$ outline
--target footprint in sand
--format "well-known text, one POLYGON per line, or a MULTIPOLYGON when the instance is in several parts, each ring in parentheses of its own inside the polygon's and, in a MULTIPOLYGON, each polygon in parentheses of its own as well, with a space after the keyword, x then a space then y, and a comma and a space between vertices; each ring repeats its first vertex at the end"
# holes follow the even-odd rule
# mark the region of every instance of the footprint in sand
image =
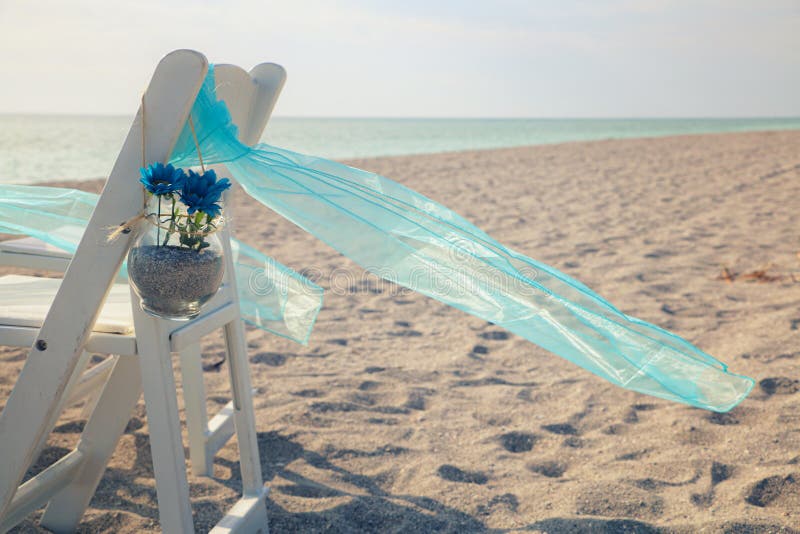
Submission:
POLYGON ((559 435, 568 435, 573 436, 578 435, 578 431, 572 424, 566 423, 561 424, 553 424, 543 425, 541 428, 551 433, 559 435))
POLYGON ((705 508, 711 506, 715 497, 715 487, 722 482, 732 477, 734 472, 734 467, 714 461, 711 467, 711 480, 709 488, 707 492, 702 494, 692 494, 691 498, 691 502, 697 506, 705 508))
POLYGON ((395 426, 399 424, 399 420, 392 418, 370 418, 366 420, 370 424, 375 424, 389 426, 395 426))
POLYGON ((365 408, 354 403, 346 402, 315 402, 309 407, 311 411, 318 413, 343 412, 353 412, 361 410, 365 408))
POLYGON ((288 358, 284 354, 271 352, 265 352, 254 355, 251 359, 251 363, 260 363, 265 364, 269 366, 276 367, 281 366, 285 364, 288 358))
POLYGON ((567 437, 562 443, 562 446, 573 448, 584 448, 585 444, 584 440, 576 436, 567 437))
POLYGON ((530 433, 513 431, 502 435, 498 438, 502 446, 509 452, 516 453, 531 451, 538 437, 530 433))
POLYGON ((660 480, 655 478, 649 477, 641 479, 635 479, 631 480, 632 484, 647 491, 659 491, 664 488, 673 487, 680 487, 694 484, 700 480, 702 476, 702 470, 698 470, 690 478, 680 481, 660 480))
POLYGON ((695 506, 702 508, 706 508, 710 507, 713 503, 714 494, 712 489, 705 493, 695 493, 691 495, 690 500, 695 506))
POLYGON ((358 389, 361 391, 371 391, 377 389, 382 383, 375 381, 367 380, 358 385, 358 389))
POLYGON ((786 476, 776 475, 761 480, 751 487, 745 499, 746 502, 752 505, 760 507, 779 506, 796 509, 800 504, 800 475, 796 474, 790 474, 786 476))
POLYGON ((326 394, 322 391, 314 389, 304 389, 296 392, 292 392, 292 395, 305 398, 318 398, 322 397, 326 394))
POLYGON ((458 387, 472 387, 493 385, 512 386, 529 387, 536 386, 538 383, 530 382, 511 382, 498 377, 485 377, 485 378, 466 380, 460 380, 453 383, 453 386, 458 387))
POLYGON ((731 478, 734 472, 733 466, 728 465, 724 464, 714 461, 711 468, 711 483, 713 487, 720 483, 731 478))
POLYGON ((620 461, 630 461, 637 460, 641 458, 646 455, 649 451, 649 449, 640 450, 616 456, 615 460, 620 461))
POLYGON ((482 485, 488 483, 488 476, 480 471, 465 471, 455 466, 446 464, 440 466, 437 472, 440 477, 444 479, 452 482, 469 483, 482 485))
POLYGON ((400 331, 388 332, 388 336, 401 337, 419 337, 423 336, 422 332, 415 330, 402 330, 400 331))
POLYGON ((392 445, 384 445, 376 449, 369 451, 350 449, 338 449, 332 448, 326 451, 325 456, 329 459, 342 459, 365 458, 369 458, 391 456, 398 456, 410 452, 410 449, 403 447, 392 445))
POLYGON ((504 331, 489 331, 478 334, 482 339, 494 341, 503 341, 509 339, 510 335, 504 331))
POLYGON ((316 485, 298 484, 296 485, 283 485, 276 488, 280 493, 296 497, 309 498, 326 498, 344 495, 343 493, 332 488, 316 485))
POLYGON ((623 420, 624 423, 630 424, 634 424, 639 422, 639 418, 638 413, 635 409, 632 409, 628 411, 623 420))
POLYGON ((740 419, 736 413, 729 412, 725 413, 720 413, 714 412, 707 415, 707 420, 713 424, 724 426, 737 425, 740 423, 740 419))
POLYGON ((516 495, 509 493, 495 496, 486 504, 482 504, 477 507, 476 514, 482 516, 490 515, 495 508, 500 507, 506 508, 513 513, 517 512, 519 505, 519 500, 516 495))
POLYGON ((415 388, 410 393, 404 407, 409 409, 421 411, 427 409, 427 402, 426 398, 435 394, 435 390, 427 388, 415 388))
POLYGON ((795 393, 800 391, 800 380, 786 377, 773 377, 764 379, 759 382, 760 387, 768 396, 777 395, 786 395, 795 393))
POLYGON ((663 514, 664 508, 664 498, 638 488, 614 484, 599 484, 594 487, 580 493, 576 499, 576 513, 580 515, 587 515, 623 518, 635 518, 639 519, 657 517, 663 514))
POLYGON ((563 476, 568 467, 565 463, 554 461, 546 461, 548 462, 537 463, 527 465, 528 469, 535 473, 542 475, 549 478, 559 478, 563 476))

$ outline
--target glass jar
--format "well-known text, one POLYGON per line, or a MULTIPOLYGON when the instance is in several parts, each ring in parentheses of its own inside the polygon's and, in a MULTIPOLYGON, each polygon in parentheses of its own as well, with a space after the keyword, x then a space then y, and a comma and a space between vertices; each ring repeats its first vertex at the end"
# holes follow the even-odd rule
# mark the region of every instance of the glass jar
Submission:
POLYGON ((216 232, 222 224, 222 217, 210 220, 203 214, 188 214, 184 205, 177 201, 177 193, 172 195, 151 196, 146 209, 147 220, 140 226, 140 232, 128 254, 127 265, 129 278, 135 293, 139 296, 142 308, 146 313, 163 318, 177 320, 190 320, 200 313, 202 305, 212 298, 220 287, 224 273, 223 248, 216 232))

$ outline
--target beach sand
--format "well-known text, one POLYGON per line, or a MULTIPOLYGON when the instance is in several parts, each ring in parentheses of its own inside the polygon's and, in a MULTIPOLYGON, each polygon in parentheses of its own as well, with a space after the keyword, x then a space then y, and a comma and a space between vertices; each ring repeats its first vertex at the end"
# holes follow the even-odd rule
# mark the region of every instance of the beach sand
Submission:
MULTIPOLYGON (((670 329, 758 382, 750 397, 730 413, 716 414, 623 390, 499 328, 430 299, 366 276, 352 262, 236 191, 234 221, 239 237, 297 270, 307 269, 328 292, 308 347, 250 329, 248 334, 263 471, 271 490, 268 503, 271 532, 483 532, 497 529, 542 532, 800 532, 800 154, 800 131, 600 141, 497 150, 357 160, 347 163, 389 176, 458 211, 505 244, 580 279, 629 314, 670 329)), ((87 531, 143 532, 159 530, 144 404, 140 400, 81 527, 87 531)), ((231 441, 216 458, 214 478, 190 477, 198 530, 207 530, 237 498, 239 478, 236 443, 231 441)), ((204 356, 209 410, 215 411, 230 399, 220 337, 208 337, 204 356)), ((53 461, 74 444, 81 427, 79 407, 68 409, 51 437, 42 461, 53 461)), ((0 347, 0 404, 5 402, 27 351, 0 347)), ((37 512, 19 528, 36 532, 37 512)), ((72 185, 99 191, 99 181, 72 185)))

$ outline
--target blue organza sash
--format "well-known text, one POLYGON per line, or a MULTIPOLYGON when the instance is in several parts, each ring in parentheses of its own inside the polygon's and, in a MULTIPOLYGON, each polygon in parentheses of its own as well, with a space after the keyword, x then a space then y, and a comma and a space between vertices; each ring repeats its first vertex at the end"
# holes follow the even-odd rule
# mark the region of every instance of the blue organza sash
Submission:
MULTIPOLYGON (((312 282, 244 243, 233 239, 232 248, 241 309, 244 319, 257 327, 304 344, 307 342, 322 301, 322 289, 312 282)), ((0 184, 0 233, 32 236, 68 252, 74 253, 88 223, 98 199, 98 195, 73 189, 33 186, 8 185, 0 184)))
MULTIPOLYGON (((446 207, 387 178, 331 161, 261 144, 251 148, 240 143, 224 102, 217 101, 212 67, 191 111, 204 161, 225 164, 233 176, 251 196, 375 274, 498 325, 525 338, 624 388, 709 409, 726 412, 742 400, 754 385, 752 379, 729 373, 725 365, 677 336, 643 321, 627 316, 583 284, 546 265, 506 247, 446 207)), ((170 162, 182 166, 197 165, 197 153, 189 127, 185 127, 170 162)))
MULTIPOLYGON (((729 373, 725 365, 684 340, 656 326, 628 316, 581 283, 548 266, 502 245, 448 208, 384 177, 331 161, 261 144, 251 148, 239 142, 225 103, 217 100, 212 67, 193 106, 192 117, 204 163, 223 164, 249 195, 377 275, 503 327, 621 387, 715 411, 727 411, 743 400, 755 384, 751 378, 729 373)), ((188 123, 178 140, 170 162, 183 167, 198 165, 199 157, 188 123)), ((251 305, 279 321, 282 315, 276 303, 263 304, 252 295, 242 295, 243 306, 251 305)), ((267 261, 278 270, 265 276, 269 279, 288 270, 248 248, 242 248, 258 267, 267 261)), ((292 272, 291 281, 310 287, 292 272)))

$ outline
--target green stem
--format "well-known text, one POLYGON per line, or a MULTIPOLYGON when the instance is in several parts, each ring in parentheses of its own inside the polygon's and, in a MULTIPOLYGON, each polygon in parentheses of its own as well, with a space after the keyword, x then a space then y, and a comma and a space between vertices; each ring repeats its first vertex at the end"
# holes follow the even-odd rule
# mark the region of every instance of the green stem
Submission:
POLYGON ((171 235, 174 231, 175 227, 175 219, 176 215, 175 206, 175 200, 174 195, 171 197, 172 203, 171 216, 169 229, 166 234, 165 239, 162 246, 166 246, 167 245, 171 235))
POLYGON ((157 195, 158 197, 158 214, 156 218, 157 222, 157 237, 156 244, 160 243, 160 235, 161 213, 161 195, 157 195))

